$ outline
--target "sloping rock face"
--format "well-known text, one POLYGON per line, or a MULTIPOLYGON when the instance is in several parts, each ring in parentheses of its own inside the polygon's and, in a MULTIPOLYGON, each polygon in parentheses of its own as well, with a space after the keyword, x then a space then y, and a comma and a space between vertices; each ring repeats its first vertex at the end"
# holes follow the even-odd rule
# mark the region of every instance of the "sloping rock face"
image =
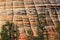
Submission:
MULTIPOLYGON (((56 26, 57 21, 60 21, 60 0, 44 0, 46 1, 42 0, 0 0, 0 33, 1 31, 2 25, 5 24, 6 21, 14 22, 14 24, 18 25, 19 34, 19 38, 18 36, 19 40, 21 39, 22 40, 26 40, 25 37, 27 34, 28 36, 28 34, 27 30, 31 29, 33 33, 33 36, 37 36, 38 34, 37 35, 38 31, 37 28, 38 30, 38 25, 40 27, 40 22, 42 22, 42 23, 41 27, 43 25, 45 26, 43 27, 47 29, 50 28, 55 28, 56 26), (44 25, 45 23, 47 25, 44 25), (25 35, 23 34, 24 32, 25 34, 25 35)), ((54 33, 50 32, 51 33, 52 33, 50 36, 54 33)), ((54 40, 54 39, 53 38, 53 40, 54 40)))

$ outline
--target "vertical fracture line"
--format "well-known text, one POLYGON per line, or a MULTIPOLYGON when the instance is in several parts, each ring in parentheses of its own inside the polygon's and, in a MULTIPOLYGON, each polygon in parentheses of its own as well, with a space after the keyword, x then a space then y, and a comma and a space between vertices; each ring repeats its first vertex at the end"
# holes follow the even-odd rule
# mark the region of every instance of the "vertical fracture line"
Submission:
MULTIPOLYGON (((40 40, 44 40, 44 36, 43 32, 44 34, 44 29, 43 29, 45 26, 45 24, 43 28, 40 23, 42 21, 39 21, 39 16, 36 5, 34 1, 34 0, 33 1, 36 9, 37 15, 38 24, 42 31, 41 34, 42 32, 42 39, 40 40)), ((45 6, 44 5, 44 7, 45 7, 45 6)), ((44 15, 45 15, 45 14, 44 13, 44 15)), ((44 21, 44 18, 43 19, 44 21)))
POLYGON ((34 1, 35 0, 33 0, 35 7, 37 17, 39 28, 40 26, 40 22, 42 21, 39 21, 39 16, 36 5, 34 1))
MULTIPOLYGON (((56 8, 52 5, 52 3, 50 2, 52 7, 55 8, 56 15, 58 15, 57 12, 56 8)), ((56 26, 55 22, 53 21, 53 17, 51 17, 51 18, 55 26, 56 26)), ((57 21, 60 20, 57 18, 57 21)), ((50 9, 47 9, 50 10, 50 9)), ((49 0, 50 1, 50 0, 49 0)), ((48 7, 47 7, 48 8, 48 7)), ((50 13, 49 14, 50 14, 50 13)), ((57 16, 58 17, 58 16, 57 16)))
POLYGON ((57 18, 58 20, 56 21, 59 21, 58 14, 58 12, 56 8, 55 9, 57 14, 57 18))
POLYGON ((14 20, 13 21, 14 16, 14 12, 13 5, 13 0, 12 1, 12 23, 14 20))
MULTIPOLYGON (((52 20, 50 15, 49 7, 46 6, 46 9, 47 9, 48 13, 47 13, 49 16, 51 20, 52 20)), ((49 2, 50 5, 51 3, 50 0, 47 1, 49 2)), ((46 19, 46 20, 48 20, 46 19)), ((52 21, 53 22, 53 21, 52 21)), ((54 24, 54 23, 53 23, 54 24)))
MULTIPOLYGON (((50 11, 49 7, 46 6, 47 10, 48 9, 50 17, 51 17, 51 19, 53 22, 54 23, 53 19, 50 14, 51 14, 51 9, 50 11)), ((51 2, 49 1, 51 0, 48 0, 51 5, 52 6, 53 6, 51 2)))
MULTIPOLYGON (((23 23, 24 32, 26 35, 26 30, 24 24, 24 20, 23 23)), ((24 3, 22 5, 24 6, 23 8, 25 11, 24 1, 25 0, 20 0, 24 3)), ((23 18, 22 19, 23 21, 23 18)))
MULTIPOLYGON (((22 0, 24 8, 22 8, 26 11, 25 7, 24 0, 22 0)), ((27 33, 24 25, 24 30, 26 35, 27 33)), ((23 21, 23 26, 24 24, 24 19, 23 21)))
MULTIPOLYGON (((38 24, 40 28, 40 26, 39 16, 38 13, 37 8, 35 4, 36 3, 34 3, 36 12, 37 16, 38 24)), ((33 2, 35 1, 33 0, 33 2)))
MULTIPOLYGON (((59 17, 60 15, 58 11, 59 10, 56 10, 57 12, 59 22, 60 21, 59 17)), ((57 8, 59 9, 59 7, 57 8)))
MULTIPOLYGON (((32 0, 33 4, 34 8, 33 12, 34 10, 37 11, 36 10, 35 5, 33 0, 32 0)), ((31 28, 34 34, 34 30, 32 25, 31 22, 30 22, 31 28)), ((36 13, 35 15, 35 13, 30 15, 30 16, 33 15, 38 16, 36 15, 38 13, 36 12, 36 13)), ((32 4, 30 4, 32 8, 33 8, 32 5, 32 4)), ((28 19, 30 20, 30 18, 28 19)))
MULTIPOLYGON (((28 17, 28 20, 29 20, 30 29, 33 30, 31 29, 31 23, 30 23, 30 20, 27 14, 29 13, 27 12, 27 8, 25 3, 25 0, 22 1, 24 2, 24 7, 26 11, 26 15, 28 17)), ((26 28, 25 30, 27 35, 27 34, 26 28)), ((25 28, 25 27, 24 27, 25 28)))
MULTIPOLYGON (((29 14, 27 14, 27 16, 29 20, 30 25, 30 29, 33 31, 30 19, 29 14)), ((28 13, 27 8, 25 2, 25 0, 24 0, 24 4, 26 11, 26 13, 28 13)), ((32 7, 31 3, 29 6, 28 4, 28 6, 32 7)), ((33 2, 32 0, 31 2, 33 2)), ((34 4, 33 3, 33 5, 34 5, 34 4)), ((28 9, 29 9, 29 8, 28 7, 28 9)), ((30 16, 31 16, 31 15, 30 14, 30 16)))
MULTIPOLYGON (((11 4, 12 2, 11 6, 12 4, 12 18, 11 22, 13 23, 14 12, 13 9, 13 0, 12 0, 11 4)), ((9 40, 13 40, 13 36, 12 38, 13 34, 12 29, 9 30, 11 30, 10 34, 10 38, 12 39, 9 40)))
MULTIPOLYGON (((54 21, 53 20, 51 9, 47 6, 46 5, 47 10, 48 8, 49 14, 54 24, 54 27, 56 25, 54 21)), ((52 5, 51 4, 51 6, 52 6, 52 5)))

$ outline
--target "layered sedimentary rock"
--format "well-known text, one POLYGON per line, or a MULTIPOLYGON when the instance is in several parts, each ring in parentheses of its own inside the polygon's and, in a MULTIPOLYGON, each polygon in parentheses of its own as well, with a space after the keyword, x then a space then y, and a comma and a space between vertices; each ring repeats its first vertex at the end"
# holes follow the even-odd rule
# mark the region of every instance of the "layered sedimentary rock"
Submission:
POLYGON ((46 22, 45 28, 48 28, 46 29, 51 28, 57 27, 56 26, 56 22, 59 21, 60 21, 60 0, 0 0, 0 31, 1 33, 1 28, 3 24, 7 21, 14 22, 15 25, 16 23, 19 27, 19 33, 21 34, 25 33, 24 34, 28 35, 27 30, 31 29, 33 32, 34 36, 37 36, 37 28, 39 24, 40 26, 39 22, 45 20, 46 20, 45 24, 46 22), (40 15, 42 15, 46 18, 42 19, 40 18, 40 15))

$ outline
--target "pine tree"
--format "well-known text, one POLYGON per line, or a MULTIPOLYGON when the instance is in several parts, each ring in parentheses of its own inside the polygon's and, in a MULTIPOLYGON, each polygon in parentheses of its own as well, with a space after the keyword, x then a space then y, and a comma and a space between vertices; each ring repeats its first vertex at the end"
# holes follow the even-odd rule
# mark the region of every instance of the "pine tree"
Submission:
POLYGON ((59 40, 60 40, 60 20, 57 24, 56 30, 59 34, 59 40))
POLYGON ((32 40, 33 38, 33 32, 30 28, 28 31, 27 29, 28 34, 27 38, 28 36, 28 40, 32 40))
MULTIPOLYGON (((15 36, 13 35, 16 34, 18 30, 16 29, 18 28, 14 29, 15 27, 15 25, 14 24, 9 22, 8 20, 3 26, 2 24, 2 32, 1 30, 2 35, 1 36, 2 40, 15 40, 16 39, 17 40, 15 36)), ((17 26, 16 25, 16 27, 17 27, 17 26)))

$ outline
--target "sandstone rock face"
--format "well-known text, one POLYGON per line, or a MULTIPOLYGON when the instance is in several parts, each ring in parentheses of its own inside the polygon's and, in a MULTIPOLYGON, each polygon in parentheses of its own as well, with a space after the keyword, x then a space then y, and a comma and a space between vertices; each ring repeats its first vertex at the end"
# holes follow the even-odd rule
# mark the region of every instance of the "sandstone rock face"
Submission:
MULTIPOLYGON (((57 21, 60 21, 60 4, 59 3, 60 3, 60 0, 57 1, 57 0, 55 1, 55 0, 46 0, 44 1, 44 0, 0 0, 0 32, 1 32, 2 25, 4 24, 6 21, 14 22, 14 24, 18 25, 19 34, 20 34, 18 38, 19 38, 19 40, 26 40, 25 37, 28 34, 27 31, 29 29, 31 28, 32 31, 33 31, 33 36, 37 36, 38 35, 37 32, 38 30, 37 30, 38 27, 40 25, 39 22, 44 22, 45 19, 46 22, 45 22, 46 25, 44 27, 48 29, 48 28, 55 28, 56 27, 56 23, 57 21), (41 15, 46 17, 43 19, 40 16, 41 15), (25 34, 22 33, 25 33, 25 34), (25 34, 26 34, 26 35, 25 34)), ((53 35, 51 34, 50 36, 53 35)), ((53 38, 52 40, 54 40, 53 38)), ((43 24, 42 24, 43 25, 43 24)), ((51 39, 50 39, 51 40, 51 39)))

